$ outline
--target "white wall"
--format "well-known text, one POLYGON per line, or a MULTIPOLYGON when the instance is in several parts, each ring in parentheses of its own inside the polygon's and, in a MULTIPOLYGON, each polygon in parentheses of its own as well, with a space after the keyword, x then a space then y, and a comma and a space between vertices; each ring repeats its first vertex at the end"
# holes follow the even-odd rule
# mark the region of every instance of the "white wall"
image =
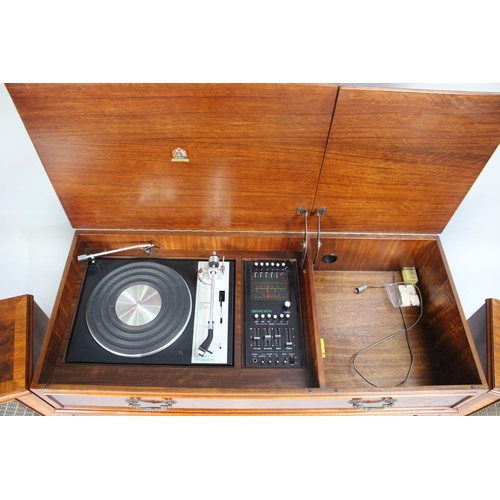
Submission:
POLYGON ((28 293, 34 295, 36 301, 48 316, 50 316, 74 232, 63 210, 6 88, 2 83, 0 89, 0 280, 0 299, 28 293))
MULTIPOLYGON (((16 110, 4 85, 0 85, 0 299, 30 292, 46 314, 50 316, 74 232, 59 202, 16 110)), ((487 297, 500 298, 500 221, 500 148, 491 159, 442 234, 444 248, 466 317, 470 317, 484 302, 487 297)), ((471 90, 500 92, 500 84, 372 84, 386 86, 457 90, 471 90)))
POLYGON ((468 319, 483 303, 486 298, 500 298, 500 146, 490 160, 442 233, 441 237, 448 263, 451 269, 453 280, 457 288, 464 311, 468 319))

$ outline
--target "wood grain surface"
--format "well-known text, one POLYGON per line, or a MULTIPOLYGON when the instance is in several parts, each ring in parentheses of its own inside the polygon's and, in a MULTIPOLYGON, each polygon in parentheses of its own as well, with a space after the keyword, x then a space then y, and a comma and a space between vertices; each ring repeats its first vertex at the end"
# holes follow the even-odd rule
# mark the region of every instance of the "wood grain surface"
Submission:
POLYGON ((318 177, 322 163, 337 92, 337 85, 247 84, 102 84, 94 85, 58 84, 20 85, 8 84, 7 88, 11 95, 72 226, 76 228, 283 230, 301 229, 303 222, 296 215, 297 207, 303 205, 311 210, 318 177), (177 147, 185 148, 189 154, 189 163, 171 161, 171 150, 177 147))
POLYGON ((32 373, 32 317, 33 297, 25 295, 0 300, 0 398, 5 395, 18 393, 22 394, 28 390, 32 373))
POLYGON ((340 87, 324 163, 315 202, 315 208, 327 207, 328 211, 320 223, 325 231, 412 233, 440 234, 500 142, 500 94, 404 91, 380 89, 340 87))

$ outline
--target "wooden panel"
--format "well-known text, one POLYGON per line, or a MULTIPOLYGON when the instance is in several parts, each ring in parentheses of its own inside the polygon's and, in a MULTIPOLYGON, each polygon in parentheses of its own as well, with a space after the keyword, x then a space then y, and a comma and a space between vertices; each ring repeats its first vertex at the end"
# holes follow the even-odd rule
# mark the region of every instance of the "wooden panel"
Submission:
POLYGON ((486 308, 486 316, 487 342, 489 358, 488 363, 488 381, 491 390, 494 390, 499 397, 500 395, 500 300, 496 299, 487 299, 485 304, 486 308))
MULTIPOLYGON (((320 398, 306 395, 301 398, 267 398, 263 397, 247 398, 233 398, 223 395, 217 398, 161 397, 152 398, 136 396, 140 408, 132 409, 126 400, 132 396, 119 396, 59 394, 52 399, 65 410, 85 411, 98 407, 104 411, 121 410, 128 410, 132 413, 151 413, 151 411, 146 412, 141 408, 145 407, 162 414, 178 413, 178 411, 193 410, 200 412, 210 409, 217 411, 240 410, 250 410, 265 412, 276 410, 335 410, 354 410, 352 403, 348 402, 354 398, 364 405, 376 408, 380 408, 380 400, 387 396, 360 393, 355 396, 332 396, 320 398), (175 401, 170 408, 161 410, 160 406, 166 399, 175 401)), ((443 392, 424 392, 420 395, 407 395, 396 392, 389 397, 395 396, 396 401, 393 410, 400 412, 411 408, 416 413, 435 407, 450 408, 470 397, 471 393, 455 391, 443 392)), ((391 409, 381 410, 384 414, 391 413, 391 409)))
MULTIPOLYGON (((347 271, 376 271, 400 269, 406 266, 415 266, 417 256, 426 252, 428 248, 436 245, 436 237, 432 236, 416 238, 402 237, 370 237, 366 234, 355 236, 342 235, 334 236, 324 236, 320 239, 322 244, 315 267, 316 270, 347 271), (336 256, 337 260, 331 263, 323 262, 325 256, 336 256)), ((316 240, 310 239, 309 247, 311 256, 315 254, 316 240)))
POLYGON ((468 321, 487 379, 488 392, 476 398, 469 404, 464 405, 460 412, 467 415, 474 413, 499 401, 500 399, 500 328, 500 300, 496 299, 486 299, 484 305, 475 312, 468 321))
POLYGON ((6 299, 0 301, 0 396, 10 393, 24 393, 29 386, 32 372, 31 365, 32 316, 31 316, 33 301, 32 296, 24 295, 17 297, 6 299))
POLYGON ((301 228, 302 220, 296 216, 296 208, 301 205, 311 208, 323 158, 337 92, 336 85, 226 84, 168 84, 33 85, 7 84, 8 89, 73 227, 85 228, 289 230, 301 228), (171 150, 176 147, 188 148, 190 163, 171 162, 171 150))
MULTIPOLYGON (((403 324, 399 309, 390 304, 384 289, 369 290, 360 295, 354 294, 354 289, 361 284, 378 285, 393 282, 393 272, 333 272, 319 271, 314 274, 316 292, 319 328, 325 343, 326 357, 324 361, 325 377, 328 388, 368 388, 372 387, 356 373, 352 364, 354 353, 391 334, 402 330, 403 324)), ((395 387, 404 380, 410 365, 410 357, 405 335, 401 334, 358 357, 357 366, 366 378, 379 387, 395 387)), ((427 334, 428 326, 427 316, 425 313, 417 326, 409 332, 415 355, 415 363, 406 387, 441 385, 442 381, 438 360, 434 351, 434 339, 427 334)), ((413 324, 418 317, 419 308, 406 308, 405 315, 408 326, 413 324)))
POLYGON ((442 231, 500 142, 500 94, 452 93, 342 87, 339 92, 328 146, 314 207, 327 207, 328 211, 320 222, 325 231, 412 233, 438 234, 442 231))
POLYGON ((486 384, 486 379, 480 368, 481 364, 465 317, 459 303, 458 298, 444 254, 440 241, 420 256, 416 263, 421 283, 426 284, 422 288, 422 292, 437 354, 439 359, 445 383, 486 384))

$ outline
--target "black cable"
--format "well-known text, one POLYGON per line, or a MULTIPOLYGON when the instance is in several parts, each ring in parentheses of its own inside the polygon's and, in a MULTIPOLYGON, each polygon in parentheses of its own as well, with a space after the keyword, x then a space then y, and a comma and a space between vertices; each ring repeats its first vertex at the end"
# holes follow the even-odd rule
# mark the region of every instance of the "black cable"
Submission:
MULTIPOLYGON (((399 309, 403 319, 404 329, 394 333, 366 347, 355 353, 352 359, 353 368, 361 378, 374 387, 378 387, 378 386, 366 378, 359 370, 356 366, 356 360, 359 355, 366 351, 403 333, 406 333, 406 338, 408 347, 410 354, 410 365, 406 376, 404 380, 397 385, 401 386, 405 385, 408 380, 414 365, 414 354, 409 331, 419 322, 423 314, 423 304, 422 295, 419 289, 416 285, 413 285, 418 293, 420 301, 420 314, 414 323, 408 327, 403 309, 400 305, 399 309)), ((369 288, 385 288, 385 285, 377 286, 364 285, 355 290, 362 289, 355 293, 359 293, 369 288)), ((400 283, 392 283, 396 285, 400 283)))

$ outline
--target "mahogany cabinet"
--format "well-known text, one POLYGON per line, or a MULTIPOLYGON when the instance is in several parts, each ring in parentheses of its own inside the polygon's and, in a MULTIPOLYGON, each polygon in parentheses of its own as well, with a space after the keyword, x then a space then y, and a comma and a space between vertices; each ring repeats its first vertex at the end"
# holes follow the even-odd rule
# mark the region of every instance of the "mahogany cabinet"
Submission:
POLYGON ((468 321, 481 362, 487 378, 488 391, 464 406, 462 410, 465 414, 469 414, 474 413, 486 407, 498 402, 500 399, 500 381, 498 377, 500 372, 500 300, 491 298, 486 300, 485 304, 474 313, 468 321))
MULTIPOLYGON (((227 85, 6 85, 57 194, 76 232, 30 390, 61 414, 188 415, 192 414, 457 415, 490 389, 450 273, 439 235, 500 142, 500 95, 342 87, 334 85, 249 84, 227 85), (214 251, 234 266, 233 362, 225 366, 68 362, 68 349, 90 262, 77 257, 125 247, 119 258, 143 262, 153 259, 208 259, 214 251), (296 262, 302 332, 303 363, 299 366, 255 368, 245 363, 246 319, 243 312, 247 290, 246 261, 296 262), (386 290, 402 280, 402 268, 416 268, 421 307, 394 307, 386 290), (354 354, 394 333, 390 339, 362 352, 353 364, 354 354), (147 243, 154 245, 148 253, 129 248, 147 243), (354 293, 362 284, 370 287, 361 293, 354 293)), ((106 265, 109 255, 94 259, 106 265)))
POLYGON ((30 391, 34 365, 38 356, 47 325, 48 319, 30 294, 6 299, 0 300, 0 403, 16 401, 42 415, 49 415, 53 413, 53 407, 30 391))

